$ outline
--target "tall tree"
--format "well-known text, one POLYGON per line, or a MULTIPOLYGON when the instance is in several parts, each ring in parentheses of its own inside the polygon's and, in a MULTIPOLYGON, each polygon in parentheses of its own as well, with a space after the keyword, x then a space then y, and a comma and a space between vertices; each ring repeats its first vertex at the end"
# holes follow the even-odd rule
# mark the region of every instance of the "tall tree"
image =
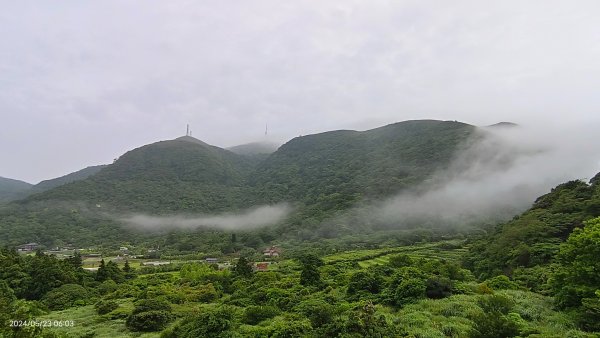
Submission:
POLYGON ((233 269, 234 274, 241 277, 246 278, 252 276, 253 272, 252 265, 251 267, 250 263, 246 257, 242 256, 238 260, 236 264, 233 269))
POLYGON ((106 267, 106 265, 104 259, 102 259, 98 268, 96 276, 96 280, 101 282, 106 280, 109 279, 109 273, 106 267))
POLYGON ((557 270, 551 283, 556 293, 555 298, 559 306, 565 308, 574 308, 580 311, 580 323, 585 329, 594 330, 600 330, 600 217, 585 222, 584 229, 575 229, 566 242, 561 245, 557 260, 560 266, 557 270))
POLYGON ((130 266, 130 264, 128 260, 126 260, 124 265, 122 269, 124 276, 125 279, 130 279, 134 278, 136 274, 134 269, 130 266))
POLYGON ((313 254, 306 254, 298 258, 298 259, 302 266, 300 278, 300 283, 306 286, 311 285, 316 286, 321 284, 321 278, 319 270, 319 266, 321 266, 325 263, 317 256, 313 254))
POLYGON ((120 283, 124 281, 124 276, 123 272, 114 261, 109 261, 106 265, 106 269, 108 272, 108 278, 113 279, 116 283, 120 283))
POLYGON ((72 257, 68 258, 67 261, 70 264, 75 268, 78 269, 82 267, 83 261, 80 253, 76 251, 75 251, 72 257))

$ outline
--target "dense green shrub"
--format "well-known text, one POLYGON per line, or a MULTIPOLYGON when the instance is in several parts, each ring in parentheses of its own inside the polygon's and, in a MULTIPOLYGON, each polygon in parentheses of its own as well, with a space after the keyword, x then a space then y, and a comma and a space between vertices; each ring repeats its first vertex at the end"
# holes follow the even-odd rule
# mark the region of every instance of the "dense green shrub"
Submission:
POLYGON ((200 337, 213 338, 227 338, 232 336, 232 332, 234 316, 233 309, 226 306, 221 306, 214 308, 203 308, 200 312, 185 318, 179 323, 162 334, 161 338, 196 338, 200 337))
POLYGON ((518 289, 518 285, 510 280, 506 275, 501 275, 490 278, 483 282, 492 289, 495 290, 514 290, 518 289))
POLYGON ((126 319, 126 324, 128 328, 134 331, 141 331, 145 332, 152 331, 158 331, 164 329, 169 322, 174 319, 170 312, 171 308, 170 304, 164 301, 157 299, 144 299, 136 303, 135 307, 130 316, 126 319))
POLYGON ((581 307, 577 313, 577 321, 580 326, 584 329, 588 331, 600 331, 600 289, 596 293, 597 297, 591 298, 583 298, 581 307))
POLYGON ((278 315, 281 311, 275 307, 271 306, 250 306, 245 309, 244 314, 242 321, 247 324, 255 325, 266 319, 272 318, 278 315))
POLYGON ((300 302, 294 309, 295 311, 303 315, 309 319, 311 323, 312 327, 317 328, 321 327, 329 323, 333 320, 336 311, 334 306, 320 299, 311 299, 300 302))
POLYGON ((309 321, 292 315, 283 316, 277 317, 270 323, 268 336, 273 338, 304 337, 310 336, 309 334, 312 329, 311 325, 309 321))
POLYGON ((453 285, 451 280, 444 277, 434 276, 427 279, 426 286, 426 295, 428 298, 439 299, 451 296, 452 295, 453 285))
POLYGON ((411 266, 414 264, 413 259, 409 256, 405 254, 399 254, 397 255, 391 256, 389 260, 389 264, 390 266, 398 268, 411 266))
POLYGON ((242 256, 238 260, 232 270, 234 275, 240 277, 244 278, 248 278, 252 276, 253 274, 253 269, 251 265, 251 263, 246 257, 242 256))
POLYGON ((378 312, 376 307, 371 302, 367 301, 368 302, 362 302, 354 307, 348 314, 347 318, 342 322, 338 322, 335 324, 328 327, 330 331, 326 333, 329 336, 357 337, 394 337, 398 336, 398 332, 394 326, 388 322, 384 316, 378 312))
POLYGON ((97 289, 100 295, 104 295, 113 292, 117 290, 119 286, 116 282, 111 279, 110 279, 103 281, 97 288, 97 289))
POLYGON ((490 295, 486 296, 482 296, 478 302, 484 313, 477 315, 474 319, 475 326, 474 326, 476 333, 472 336, 484 338, 499 338, 512 337, 516 336, 520 333, 519 320, 518 314, 509 314, 515 305, 514 301, 507 297, 502 295, 490 295))
POLYGON ((382 277, 371 272, 365 271, 359 271, 351 275, 348 285, 347 292, 350 296, 356 294, 361 291, 364 291, 375 294, 380 292, 383 286, 384 281, 382 277))
POLYGON ((596 298, 595 292, 600 289, 600 217, 586 222, 584 229, 575 229, 566 242, 560 246, 560 250, 557 259, 559 265, 551 281, 552 288, 556 295, 556 300, 558 305, 563 308, 576 308, 582 305, 582 299, 587 298, 596 298))
POLYGON ((427 287, 425 274, 419 269, 412 267, 405 267, 398 270, 398 272, 392 276, 391 282, 385 292, 384 296, 387 302, 397 306, 402 306, 416 301, 426 296, 426 291, 427 287))
POLYGON ((159 331, 165 328, 169 322, 174 318, 169 312, 161 310, 151 310, 133 314, 128 317, 126 321, 126 324, 129 329, 133 331, 140 331, 144 332, 159 331))
POLYGON ((171 312, 171 306, 168 302, 157 299, 144 299, 135 303, 135 307, 132 313, 133 314, 150 311, 162 311, 171 312))
POLYGON ((42 302, 51 310, 62 310, 74 306, 77 301, 81 301, 86 302, 90 296, 86 288, 80 285, 76 284, 65 284, 50 291, 42 298, 42 302))
POLYGON ((98 302, 94 306, 98 314, 103 315, 111 312, 119 307, 118 303, 112 300, 102 300, 98 302))

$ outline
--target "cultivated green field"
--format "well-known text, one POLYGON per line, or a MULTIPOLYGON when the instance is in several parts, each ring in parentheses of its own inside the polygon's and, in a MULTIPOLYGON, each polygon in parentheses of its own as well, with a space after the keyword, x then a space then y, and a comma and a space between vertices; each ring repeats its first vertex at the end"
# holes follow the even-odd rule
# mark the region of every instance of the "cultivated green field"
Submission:
POLYGON ((238 260, 230 269, 219 270, 203 262, 179 260, 176 265, 168 266, 172 271, 135 271, 127 277, 107 275, 103 281, 86 272, 86 278, 91 278, 85 297, 68 288, 56 298, 43 297, 41 301, 52 309, 32 317, 38 321, 73 321, 74 327, 52 327, 44 330, 45 335, 63 337, 207 337, 211 336, 228 337, 457 337, 597 337, 579 329, 574 318, 568 313, 555 310, 553 298, 529 291, 506 277, 477 281, 471 272, 459 266, 466 249, 462 239, 384 248, 346 251, 321 257, 309 253, 293 258, 282 258, 270 265, 267 272, 253 271, 249 265, 238 260))

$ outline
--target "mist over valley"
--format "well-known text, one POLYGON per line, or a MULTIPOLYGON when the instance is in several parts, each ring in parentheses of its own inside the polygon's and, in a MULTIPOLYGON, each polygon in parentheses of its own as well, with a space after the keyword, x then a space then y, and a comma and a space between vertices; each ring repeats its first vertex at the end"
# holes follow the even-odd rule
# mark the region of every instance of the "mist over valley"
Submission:
POLYGON ((459 337, 463 338, 551 337, 591 338, 600 336, 600 100, 600 1, 341 1, 56 1, 48 2, 4 1, 0 20, 0 338, 387 337, 459 337))

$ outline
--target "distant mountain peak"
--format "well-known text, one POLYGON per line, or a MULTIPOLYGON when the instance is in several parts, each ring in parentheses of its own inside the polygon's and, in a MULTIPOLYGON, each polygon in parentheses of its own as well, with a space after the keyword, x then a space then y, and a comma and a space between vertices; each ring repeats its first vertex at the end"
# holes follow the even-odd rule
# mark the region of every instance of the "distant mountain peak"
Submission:
POLYGON ((274 152, 279 148, 280 144, 272 142, 265 141, 261 142, 253 142, 245 144, 234 146, 226 149, 239 155, 249 155, 266 154, 270 154, 274 152))
POLYGON ((486 127, 493 128, 511 128, 518 127, 519 125, 515 123, 511 122, 506 122, 502 121, 504 122, 499 122, 488 126, 486 127))
POLYGON ((184 136, 182 136, 175 139, 177 141, 183 141, 198 144, 206 146, 210 146, 208 144, 200 140, 188 135, 184 136))

